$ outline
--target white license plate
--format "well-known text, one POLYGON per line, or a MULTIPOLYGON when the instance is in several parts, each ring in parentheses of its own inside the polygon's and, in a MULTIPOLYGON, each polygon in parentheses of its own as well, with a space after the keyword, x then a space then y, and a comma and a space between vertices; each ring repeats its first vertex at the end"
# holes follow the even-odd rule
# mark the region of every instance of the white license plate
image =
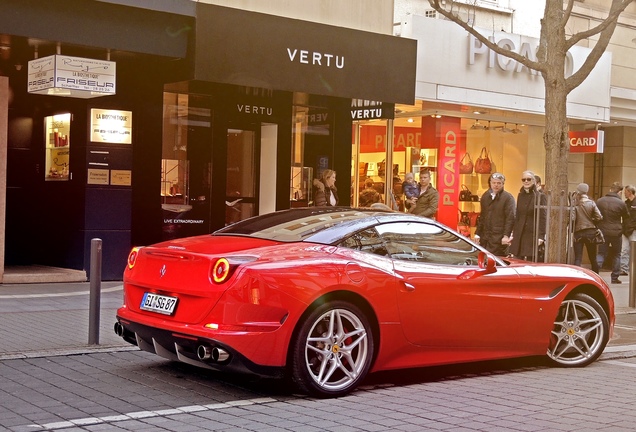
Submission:
POLYGON ((175 297, 164 296, 151 293, 145 293, 142 299, 141 303, 140 308, 144 310, 155 312, 163 314, 170 315, 174 312, 177 302, 177 298, 175 297))

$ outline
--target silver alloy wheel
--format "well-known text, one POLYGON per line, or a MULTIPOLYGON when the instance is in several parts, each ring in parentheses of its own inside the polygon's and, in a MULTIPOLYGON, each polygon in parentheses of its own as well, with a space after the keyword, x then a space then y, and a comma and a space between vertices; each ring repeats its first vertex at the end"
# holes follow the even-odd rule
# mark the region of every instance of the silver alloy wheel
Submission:
POLYGON ((356 314, 346 309, 332 309, 319 316, 310 329, 305 346, 305 364, 310 376, 317 385, 324 390, 333 392, 345 389, 357 381, 360 373, 366 371, 367 364, 371 359, 368 337, 364 324, 356 314))
POLYGON ((592 302, 576 299, 570 299, 563 301, 557 315, 551 335, 550 345, 547 354, 554 362, 564 366, 583 366, 593 361, 602 353, 608 338, 607 319, 598 304, 589 297, 584 296, 592 302))

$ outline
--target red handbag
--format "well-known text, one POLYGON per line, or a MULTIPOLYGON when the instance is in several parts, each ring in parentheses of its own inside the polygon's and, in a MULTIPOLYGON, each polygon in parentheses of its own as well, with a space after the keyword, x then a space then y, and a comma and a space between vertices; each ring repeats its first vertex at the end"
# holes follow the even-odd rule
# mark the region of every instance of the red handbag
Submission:
POLYGON ((476 159, 475 166, 475 172, 479 174, 490 174, 492 169, 492 163, 488 152, 486 148, 487 147, 483 147, 480 153, 480 156, 476 159))
POLYGON ((473 164, 472 158, 470 156, 468 152, 465 152, 460 161, 459 168, 459 173, 462 174, 472 174, 474 165, 473 164), (465 163, 466 158, 469 159, 465 163))

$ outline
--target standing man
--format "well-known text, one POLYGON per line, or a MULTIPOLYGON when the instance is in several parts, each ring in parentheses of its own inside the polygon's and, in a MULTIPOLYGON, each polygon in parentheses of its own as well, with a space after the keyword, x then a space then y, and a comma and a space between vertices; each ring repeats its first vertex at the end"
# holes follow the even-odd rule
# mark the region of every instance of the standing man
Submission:
POLYGON ((512 233, 515 220, 515 199, 510 193, 504 190, 505 176, 499 172, 491 174, 489 181, 490 188, 482 196, 480 200, 481 206, 481 214, 474 238, 476 242, 484 247, 492 253, 498 256, 506 256, 511 240, 512 233))
POLYGON ((596 261, 601 269, 609 251, 613 257, 611 276, 611 284, 618 284, 622 283, 619 279, 621 258, 622 236, 623 221, 628 221, 630 216, 626 205, 619 195, 624 187, 618 182, 614 182, 610 187, 609 193, 597 200, 597 205, 603 218, 598 224, 598 228, 602 231, 605 238, 605 243, 599 245, 596 261))
POLYGON ((414 205, 411 206, 410 213, 430 218, 434 218, 438 210, 439 194, 437 190, 431 185, 431 175, 429 170, 423 169, 420 173, 420 180, 419 185, 420 189, 419 196, 411 201, 414 205))
POLYGON ((627 221, 623 221, 623 230, 621 256, 621 275, 628 276, 630 255, 630 241, 636 241, 636 187, 633 185, 628 185, 624 187, 625 203, 631 216, 627 221))

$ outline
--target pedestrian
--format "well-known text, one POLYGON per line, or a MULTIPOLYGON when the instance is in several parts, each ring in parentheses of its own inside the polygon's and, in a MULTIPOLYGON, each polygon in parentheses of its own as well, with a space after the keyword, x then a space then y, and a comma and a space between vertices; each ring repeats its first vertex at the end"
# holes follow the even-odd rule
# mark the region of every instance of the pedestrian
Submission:
POLYGON ((622 234, 621 265, 621 275, 627 276, 629 271, 630 251, 630 241, 636 241, 636 186, 632 185, 628 185, 624 187, 625 203, 628 209, 630 216, 628 220, 624 221, 622 234))
POLYGON ((540 176, 535 174, 534 176, 535 180, 535 187, 537 191, 543 193, 545 192, 542 184, 542 180, 540 176))
POLYGON ((515 220, 515 199, 510 193, 504 190, 505 178, 503 174, 497 172, 490 175, 489 180, 490 187, 482 196, 480 200, 481 208, 481 214, 474 237, 475 241, 492 253, 498 256, 507 256, 515 220))
POLYGON ((418 198, 410 200, 413 204, 410 209, 410 213, 430 218, 434 218, 438 210, 439 197, 439 193, 431 184, 431 172, 427 169, 420 170, 419 193, 418 198))
POLYGON ((581 266, 582 258, 583 246, 587 247, 586 248, 593 272, 599 273, 599 266, 596 260, 597 246, 594 240, 597 228, 597 223, 603 219, 602 215, 594 201, 588 197, 589 186, 585 183, 580 183, 577 187, 574 197, 573 213, 574 223, 573 235, 574 241, 573 246, 575 258, 574 259, 574 265, 581 266))
POLYGON ((314 189, 314 206, 336 206, 338 203, 338 199, 337 190, 335 186, 336 176, 336 172, 330 169, 325 169, 321 174, 321 179, 314 179, 313 183, 314 189))
POLYGON ((418 196, 420 192, 419 187, 419 183, 415 182, 414 175, 411 171, 405 174, 405 179, 402 185, 402 192, 404 196, 404 201, 406 210, 410 211, 410 210, 418 196))
POLYGON ((381 197, 379 193, 374 188, 374 180, 368 177, 365 181, 365 189, 360 193, 359 198, 359 207, 369 207, 373 204, 381 201, 381 197))
POLYGON ((619 279, 620 273, 623 221, 628 221, 630 216, 627 206, 622 200, 620 194, 624 187, 618 182, 614 182, 610 187, 609 192, 604 196, 597 200, 597 205, 604 219, 598 223, 598 227, 603 233, 606 242, 599 245, 596 260, 599 267, 602 267, 609 253, 612 257, 611 272, 611 283, 616 284, 622 283, 619 279))
POLYGON ((546 196, 538 191, 534 173, 531 171, 524 171, 522 174, 522 186, 518 195, 516 203, 515 221, 513 229, 510 254, 518 258, 529 261, 534 261, 539 248, 545 241, 546 206, 547 202, 546 196), (544 206, 540 209, 538 206, 544 206), (538 226, 538 230, 534 229, 538 226))

